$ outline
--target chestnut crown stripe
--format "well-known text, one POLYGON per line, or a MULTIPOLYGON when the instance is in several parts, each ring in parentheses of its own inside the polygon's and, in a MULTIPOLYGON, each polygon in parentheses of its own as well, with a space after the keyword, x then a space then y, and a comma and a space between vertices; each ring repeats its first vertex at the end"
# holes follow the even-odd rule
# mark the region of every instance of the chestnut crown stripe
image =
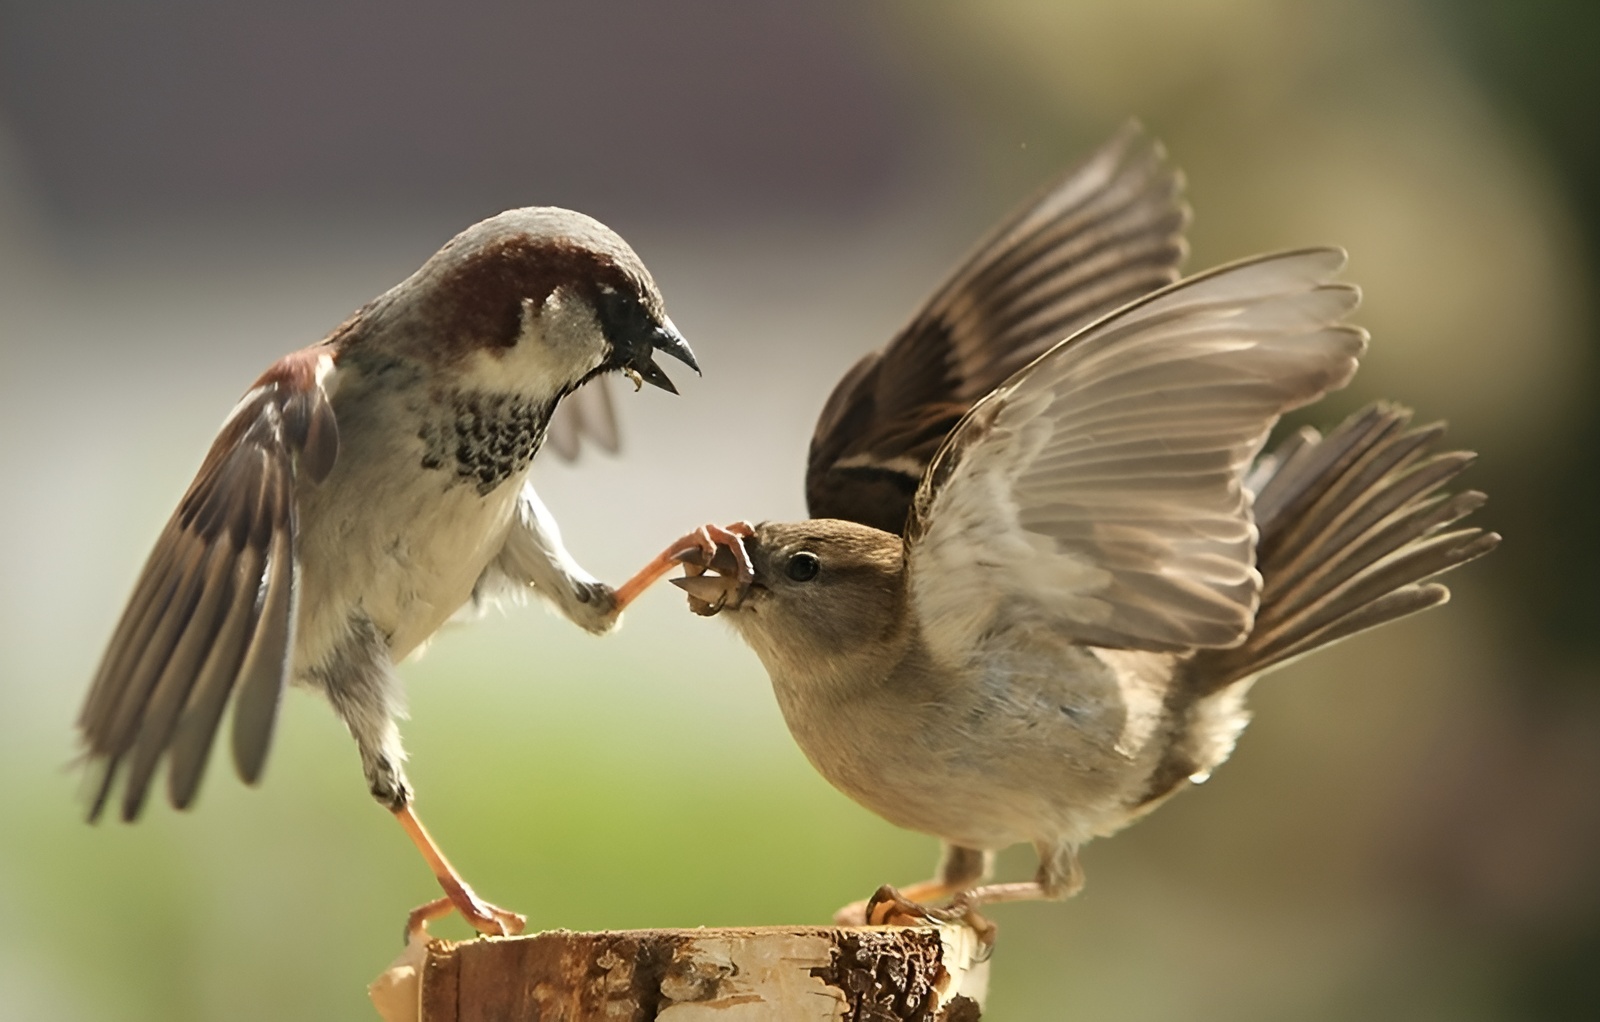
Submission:
MULTIPOLYGON (((512 346, 521 331, 524 300, 542 304, 558 288, 572 288, 594 307, 606 287, 637 299, 657 322, 666 318, 658 290, 641 260, 620 238, 583 214, 552 208, 511 210, 468 229, 445 245, 414 274, 357 316, 365 326, 397 314, 405 317, 406 328, 429 334, 435 352, 460 356, 487 344, 490 348, 512 346), (415 304, 397 309, 397 296, 416 296, 415 304)), ((345 330, 345 343, 357 348, 372 339, 368 329, 345 330)))

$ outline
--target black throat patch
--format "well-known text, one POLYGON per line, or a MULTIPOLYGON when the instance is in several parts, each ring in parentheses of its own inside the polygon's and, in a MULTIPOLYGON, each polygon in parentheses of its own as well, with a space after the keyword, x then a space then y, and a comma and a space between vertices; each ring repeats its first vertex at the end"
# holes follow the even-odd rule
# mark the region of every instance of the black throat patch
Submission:
POLYGON ((420 466, 429 470, 453 471, 455 481, 472 484, 480 495, 486 495, 513 476, 523 473, 542 444, 554 402, 539 403, 517 395, 477 392, 457 392, 443 403, 448 410, 444 416, 426 422, 418 434, 425 447, 420 466))

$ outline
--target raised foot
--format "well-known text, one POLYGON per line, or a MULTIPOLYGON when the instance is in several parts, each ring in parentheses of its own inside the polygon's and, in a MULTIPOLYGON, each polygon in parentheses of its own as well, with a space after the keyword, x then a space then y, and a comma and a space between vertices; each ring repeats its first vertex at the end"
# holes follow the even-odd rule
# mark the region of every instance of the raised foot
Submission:
POLYGON ((740 585, 748 585, 754 578, 753 566, 742 541, 754 535, 754 528, 749 522, 739 521, 724 527, 708 524, 691 531, 672 543, 648 564, 615 590, 615 606, 612 614, 619 614, 651 585, 680 564, 696 575, 709 567, 734 571, 740 585))

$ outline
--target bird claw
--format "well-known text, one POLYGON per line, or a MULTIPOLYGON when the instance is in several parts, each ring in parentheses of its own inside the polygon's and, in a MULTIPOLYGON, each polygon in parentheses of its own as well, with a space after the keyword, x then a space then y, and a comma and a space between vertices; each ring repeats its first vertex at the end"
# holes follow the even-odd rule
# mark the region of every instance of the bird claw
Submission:
POLYGON ((713 616, 727 605, 738 606, 754 579, 754 567, 743 540, 755 535, 754 526, 741 520, 724 527, 707 524, 686 535, 669 549, 671 559, 683 565, 686 575, 671 582, 689 593, 691 610, 703 616, 713 616), (706 570, 717 574, 705 579, 706 570))
POLYGON ((906 897, 893 885, 883 884, 865 904, 863 913, 866 925, 879 926, 918 926, 957 921, 951 910, 923 905, 906 897))
POLYGON ((979 912, 976 904, 963 892, 956 895, 948 907, 929 906, 908 898, 892 885, 881 885, 870 899, 846 906, 835 915, 836 925, 907 926, 915 927, 945 924, 961 924, 972 930, 979 940, 978 962, 987 960, 992 954, 998 931, 997 924, 979 912))
POLYGON ((419 906, 408 915, 406 930, 407 940, 428 938, 427 923, 456 910, 481 936, 515 936, 525 931, 527 919, 524 915, 494 905, 483 900, 469 887, 463 884, 459 889, 452 891, 445 896, 419 906))
POLYGON ((671 557, 681 563, 696 576, 709 568, 725 575, 735 572, 740 584, 749 584, 754 578, 753 564, 743 541, 755 535, 754 527, 749 522, 739 521, 724 527, 707 524, 687 534, 669 549, 671 557))
POLYGON ((614 592, 613 614, 618 614, 649 586, 676 567, 682 565, 690 577, 697 577, 710 568, 736 577, 740 587, 747 587, 754 578, 754 569, 742 540, 755 536, 754 526, 740 520, 726 527, 705 525, 679 538, 614 592))

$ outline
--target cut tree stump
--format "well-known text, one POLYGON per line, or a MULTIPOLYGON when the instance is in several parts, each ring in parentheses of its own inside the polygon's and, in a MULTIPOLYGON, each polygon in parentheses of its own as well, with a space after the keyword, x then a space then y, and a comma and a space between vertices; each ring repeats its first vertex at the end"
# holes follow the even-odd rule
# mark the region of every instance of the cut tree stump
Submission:
POLYGON ((777 927, 584 932, 552 931, 528 936, 461 941, 416 940, 368 990, 384 1022, 645 1022, 898 1022, 977 1022, 989 974, 985 950, 971 929, 952 925, 933 927, 777 927))

